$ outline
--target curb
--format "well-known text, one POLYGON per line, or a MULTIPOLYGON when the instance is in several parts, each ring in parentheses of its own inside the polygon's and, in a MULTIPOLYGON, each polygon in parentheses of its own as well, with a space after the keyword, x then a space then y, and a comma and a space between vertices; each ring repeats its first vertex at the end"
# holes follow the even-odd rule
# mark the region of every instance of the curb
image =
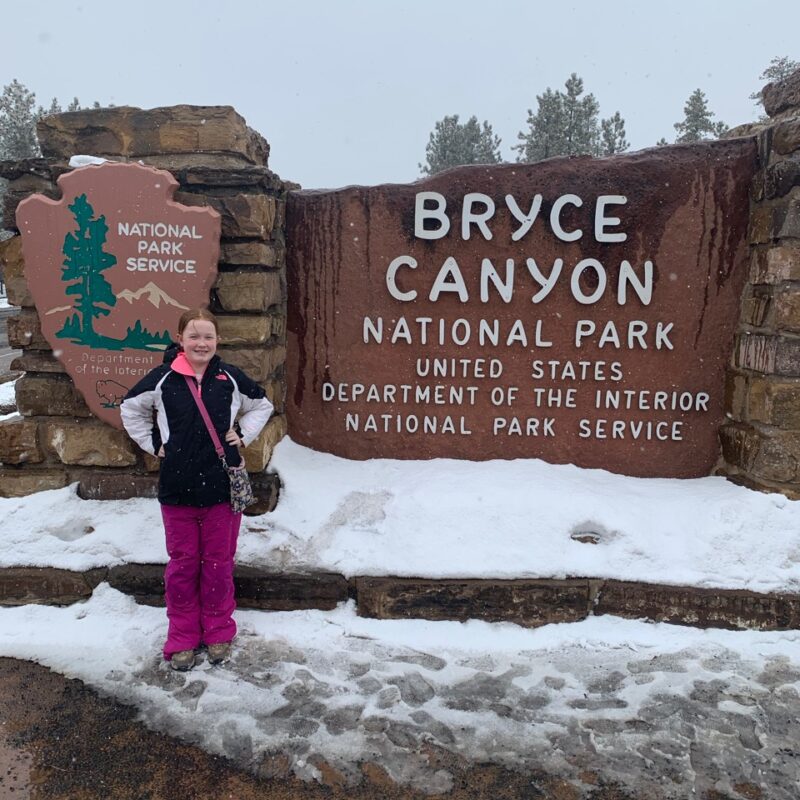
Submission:
MULTIPOLYGON (((712 589, 593 578, 537 579, 425 579, 402 577, 357 577, 349 579, 338 573, 281 574, 248 566, 238 566, 234 575, 239 608, 281 611, 310 609, 331 610, 339 603, 354 598, 359 616, 381 619, 480 620, 491 622, 510 622, 527 627, 583 620, 590 616, 612 615, 630 619, 642 619, 696 627, 762 631, 800 629, 800 594, 751 592, 746 590, 712 589)), ((0 607, 33 604, 66 605, 88 599, 99 583, 106 581, 114 588, 147 605, 163 605, 163 564, 130 564, 81 572, 54 568, 20 567, 0 569, 0 607)))

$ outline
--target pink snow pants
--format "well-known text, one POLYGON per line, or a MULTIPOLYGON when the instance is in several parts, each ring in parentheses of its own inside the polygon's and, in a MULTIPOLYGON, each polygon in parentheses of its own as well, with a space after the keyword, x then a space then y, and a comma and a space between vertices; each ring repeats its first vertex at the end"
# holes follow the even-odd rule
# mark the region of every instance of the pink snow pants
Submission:
POLYGON ((205 508, 170 505, 161 505, 169 560, 165 573, 165 596, 169 623, 167 639, 163 650, 165 659, 170 659, 175 652, 194 649, 203 644, 208 645, 232 641, 236 633, 236 625, 232 617, 235 607, 233 576, 234 559, 242 513, 234 513, 228 503, 221 503, 205 508))

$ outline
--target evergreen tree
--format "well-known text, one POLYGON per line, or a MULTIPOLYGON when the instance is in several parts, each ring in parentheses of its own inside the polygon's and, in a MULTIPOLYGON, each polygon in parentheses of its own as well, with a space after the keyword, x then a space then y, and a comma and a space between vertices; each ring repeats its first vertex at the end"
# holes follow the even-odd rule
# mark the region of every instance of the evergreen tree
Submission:
MULTIPOLYGON (((46 116, 63 113, 64 110, 56 98, 54 97, 51 102, 50 106, 46 109, 39 105, 36 116, 36 119, 46 116)), ((71 112, 81 110, 80 100, 75 96, 66 109, 66 111, 71 112)), ((100 108, 100 105, 96 100, 92 108, 100 108)))
POLYGON ((432 175, 449 168, 462 165, 500 163, 501 159, 499 147, 501 139, 493 134, 492 126, 485 120, 481 127, 476 116, 472 116, 466 123, 459 123, 459 115, 447 116, 435 123, 435 129, 430 135, 426 150, 426 163, 419 166, 423 174, 432 175))
POLYGON ((712 138, 718 138, 728 130, 728 126, 721 121, 713 122, 714 113, 709 110, 705 93, 698 88, 689 97, 684 107, 684 120, 673 125, 678 134, 676 143, 690 143, 712 138))
POLYGON ((601 146, 603 155, 610 155, 623 152, 627 150, 629 146, 626 136, 624 121, 617 111, 611 118, 601 120, 601 146))
POLYGON ((46 109, 39 105, 36 115, 37 118, 44 116, 61 113, 62 110, 57 98, 53 98, 49 107, 46 109))
MULTIPOLYGON (((800 68, 800 62, 793 60, 786 56, 772 58, 767 68, 759 75, 759 80, 765 83, 779 82, 790 76, 794 72, 800 68)), ((755 101, 757 105, 761 105, 761 90, 752 93, 749 97, 755 101)))
POLYGON ((0 160, 19 160, 40 155, 35 135, 35 122, 37 118, 35 108, 35 94, 31 92, 15 78, 11 83, 4 87, 0 101, 0 160))
POLYGON ((68 207, 74 216, 78 226, 76 230, 66 235, 63 247, 64 260, 62 270, 62 281, 69 283, 64 293, 76 296, 75 309, 81 320, 80 342, 87 345, 97 344, 98 337, 93 328, 94 317, 110 314, 109 307, 116 305, 116 298, 109 283, 101 273, 117 263, 116 256, 103 250, 108 230, 104 215, 94 220, 94 211, 84 194, 77 197, 68 207))
POLYGON ((518 137, 522 142, 513 148, 519 151, 518 162, 532 163, 558 155, 564 154, 567 150, 565 131, 566 127, 562 96, 560 92, 554 92, 548 87, 542 95, 537 95, 538 108, 536 114, 529 108, 527 122, 529 129, 527 133, 519 132, 518 137))
MULTIPOLYGON (((11 83, 5 86, 0 101, 0 160, 19 160, 38 157, 41 153, 36 136, 36 122, 40 117, 62 113, 62 107, 54 97, 48 107, 35 106, 35 94, 14 78, 11 83)), ((81 110, 79 98, 74 97, 67 107, 67 111, 81 110)), ((95 102, 94 107, 99 108, 99 103, 95 102)))
POLYGON ((578 77, 576 73, 572 73, 570 77, 565 83, 566 92, 563 96, 564 100, 564 119, 566 126, 564 133, 567 147, 566 155, 591 154, 597 154, 599 137, 598 124, 599 105, 592 93, 582 97, 584 87, 582 79, 578 77))
POLYGON ((583 96, 584 88, 583 80, 573 72, 565 83, 565 92, 554 91, 548 87, 543 94, 537 96, 538 109, 535 114, 530 108, 527 117, 528 130, 518 134, 520 143, 513 148, 519 152, 518 161, 530 163, 558 155, 609 155, 626 150, 629 146, 625 136, 624 120, 618 112, 608 119, 598 121, 599 105, 593 94, 583 96))
POLYGON ((722 138, 722 136, 730 130, 730 126, 725 123, 721 121, 712 124, 712 138, 717 139, 722 138))

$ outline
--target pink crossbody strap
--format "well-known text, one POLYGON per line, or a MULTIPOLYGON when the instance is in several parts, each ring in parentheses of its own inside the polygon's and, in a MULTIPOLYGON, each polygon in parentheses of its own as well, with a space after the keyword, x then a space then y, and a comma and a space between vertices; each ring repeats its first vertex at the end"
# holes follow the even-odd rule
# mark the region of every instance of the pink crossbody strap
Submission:
POLYGON ((187 384, 195 401, 215 447, 217 453, 220 458, 225 461, 224 449, 201 397, 200 391, 194 379, 189 376, 184 376, 187 384))

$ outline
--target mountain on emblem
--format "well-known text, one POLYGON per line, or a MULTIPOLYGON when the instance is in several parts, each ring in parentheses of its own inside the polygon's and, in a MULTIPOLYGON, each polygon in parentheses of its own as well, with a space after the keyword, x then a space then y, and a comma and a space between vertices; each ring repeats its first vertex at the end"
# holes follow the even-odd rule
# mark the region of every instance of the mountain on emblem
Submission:
POLYGON ((211 208, 185 206, 171 200, 179 184, 170 173, 139 164, 106 162, 98 166, 81 167, 61 176, 58 181, 63 198, 57 201, 36 194, 21 202, 17 211, 26 275, 42 325, 42 333, 97 417, 120 428, 118 405, 122 394, 162 361, 164 350, 172 340, 181 312, 189 308, 208 305, 210 289, 216 279, 221 224, 219 214, 211 208))
POLYGON ((134 301, 138 301, 143 298, 156 308, 160 308, 162 303, 185 311, 189 308, 175 300, 153 282, 149 282, 144 286, 137 290, 126 289, 116 295, 117 300, 125 300, 132 304, 134 301))

